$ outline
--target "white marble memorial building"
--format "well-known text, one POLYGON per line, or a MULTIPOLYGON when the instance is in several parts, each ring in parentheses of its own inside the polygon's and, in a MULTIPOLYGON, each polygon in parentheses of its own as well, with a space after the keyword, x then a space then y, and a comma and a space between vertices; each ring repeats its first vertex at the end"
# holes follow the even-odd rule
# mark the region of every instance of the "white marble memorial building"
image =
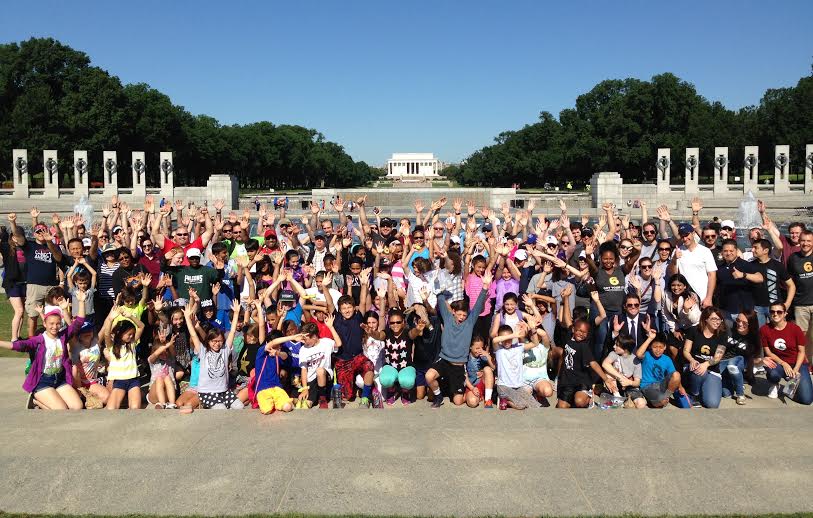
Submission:
POLYGON ((400 179, 403 181, 416 180, 420 180, 431 177, 437 177, 442 168, 442 164, 439 160, 435 158, 433 153, 394 153, 391 158, 387 162, 387 177, 400 179))

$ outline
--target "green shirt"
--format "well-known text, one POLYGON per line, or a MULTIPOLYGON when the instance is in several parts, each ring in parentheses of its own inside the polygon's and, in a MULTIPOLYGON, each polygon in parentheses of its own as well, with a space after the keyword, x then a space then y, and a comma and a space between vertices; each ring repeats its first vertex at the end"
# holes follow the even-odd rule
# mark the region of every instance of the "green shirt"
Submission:
POLYGON ((219 272, 213 268, 206 266, 199 266, 197 269, 190 266, 186 266, 178 269, 174 274, 174 279, 178 297, 185 299, 189 299, 189 288, 195 288, 201 301, 211 300, 212 296, 211 285, 219 279, 219 272))

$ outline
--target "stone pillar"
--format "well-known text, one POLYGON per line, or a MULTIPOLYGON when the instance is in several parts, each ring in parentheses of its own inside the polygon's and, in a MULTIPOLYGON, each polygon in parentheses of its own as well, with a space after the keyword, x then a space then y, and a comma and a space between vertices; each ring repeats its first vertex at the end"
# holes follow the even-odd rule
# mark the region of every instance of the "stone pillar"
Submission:
POLYGON ((237 177, 228 175, 216 175, 211 175, 207 183, 207 199, 213 201, 216 199, 223 199, 225 203, 224 209, 235 210, 239 208, 239 185, 237 177))
POLYGON ((685 167, 685 193, 699 193, 699 182, 698 177, 700 162, 699 148, 686 148, 684 165, 685 167))
POLYGON ((728 147, 715 147, 714 154, 714 174, 713 191, 715 195, 728 193, 728 147))
POLYGON ((103 151, 103 163, 102 161, 104 177, 104 196, 108 198, 118 194, 118 172, 117 155, 116 151, 103 151))
POLYGON ((43 150, 43 163, 44 199, 59 199, 59 179, 58 154, 56 150, 43 150))
POLYGON ((790 183, 789 179, 790 169, 790 153, 788 145, 776 145, 774 159, 774 193, 779 194, 790 193, 790 183))
POLYGON ((165 151, 160 153, 159 159, 160 177, 160 193, 161 197, 171 200, 174 199, 174 175, 173 152, 165 151))
POLYGON ((13 187, 14 191, 14 197, 17 199, 28 199, 29 195, 30 179, 28 171, 28 158, 26 149, 13 149, 12 156, 13 187))
POLYGON ((138 201, 146 197, 146 168, 145 155, 143 151, 133 151, 131 155, 132 173, 132 196, 138 201))
POLYGON ((671 192, 670 182, 671 148, 659 148, 657 153, 656 164, 656 173, 657 177, 656 182, 658 194, 666 194, 671 192))
POLYGON ((75 150, 74 153, 73 165, 74 169, 74 193, 75 197, 79 198, 83 196, 88 197, 89 195, 89 164, 87 158, 87 151, 83 150, 75 150))
POLYGON ((805 164, 804 172, 805 170, 804 183, 804 194, 813 194, 813 144, 807 144, 805 150, 805 164))
POLYGON ((758 184, 759 170, 759 146, 745 146, 744 155, 743 184, 743 193, 745 194, 750 191, 755 195, 757 195, 759 190, 758 184))
POLYGON ((592 203, 593 207, 601 207, 605 202, 615 203, 617 207, 622 207, 623 191, 623 180, 618 172, 601 172, 594 174, 591 178, 591 187, 592 203))

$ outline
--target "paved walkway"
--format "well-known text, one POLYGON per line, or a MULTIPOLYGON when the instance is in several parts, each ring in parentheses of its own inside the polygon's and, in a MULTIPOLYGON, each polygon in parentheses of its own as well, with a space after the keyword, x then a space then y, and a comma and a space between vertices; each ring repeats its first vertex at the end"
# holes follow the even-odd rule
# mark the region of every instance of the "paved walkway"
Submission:
POLYGON ((424 515, 522 515, 742 513, 796 512, 813 510, 813 426, 813 409, 758 397, 742 408, 727 402, 723 410, 584 410, 562 411, 551 408, 522 412, 445 407, 432 411, 424 401, 407 408, 294 411, 287 415, 262 416, 256 411, 199 411, 185 417, 174 411, 94 411, 53 413, 23 410, 22 360, 0 358, 0 488, 0 511, 32 513, 176 514, 321 513, 424 515))

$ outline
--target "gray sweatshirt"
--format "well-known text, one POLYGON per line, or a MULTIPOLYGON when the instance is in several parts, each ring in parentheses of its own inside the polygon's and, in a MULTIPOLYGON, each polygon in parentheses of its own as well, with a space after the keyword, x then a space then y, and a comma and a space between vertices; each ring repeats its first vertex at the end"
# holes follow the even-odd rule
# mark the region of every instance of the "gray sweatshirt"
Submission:
POLYGON ((440 358, 444 359, 452 363, 465 363, 468 358, 473 330, 479 315, 483 310, 488 293, 488 289, 482 289, 473 308, 469 312, 467 318, 462 323, 458 324, 454 316, 447 306, 445 293, 438 294, 438 305, 443 321, 443 330, 441 340, 440 358))

